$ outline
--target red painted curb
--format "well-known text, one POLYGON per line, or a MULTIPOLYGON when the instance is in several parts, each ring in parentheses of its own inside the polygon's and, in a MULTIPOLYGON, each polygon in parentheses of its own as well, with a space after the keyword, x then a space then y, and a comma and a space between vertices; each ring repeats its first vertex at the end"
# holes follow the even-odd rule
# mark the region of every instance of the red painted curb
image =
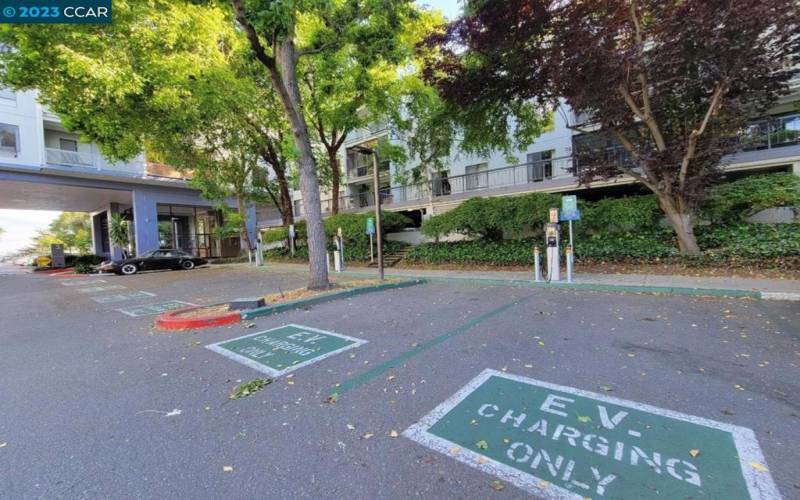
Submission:
POLYGON ((241 316, 240 311, 231 311, 221 314, 211 316, 188 318, 181 318, 177 316, 192 310, 200 309, 207 306, 193 306, 163 313, 156 318, 155 322, 155 326, 160 329, 167 330, 178 330, 207 328, 237 323, 241 321, 241 316))
POLYGON ((69 267, 65 268, 55 268, 38 272, 46 274, 51 276, 56 275, 67 273, 71 273, 74 272, 74 267, 69 267))

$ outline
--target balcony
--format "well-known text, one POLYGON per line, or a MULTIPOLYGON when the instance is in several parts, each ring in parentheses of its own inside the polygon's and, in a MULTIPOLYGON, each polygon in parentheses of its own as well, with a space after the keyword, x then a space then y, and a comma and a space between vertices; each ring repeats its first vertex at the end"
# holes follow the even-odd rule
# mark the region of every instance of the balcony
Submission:
POLYGON ((769 149, 800 144, 800 114, 791 114, 754 122, 743 129, 738 135, 736 139, 742 151, 749 151, 769 149))
MULTIPOLYGON (((570 173, 572 166, 572 157, 561 157, 456 176, 439 178, 415 184, 391 187, 385 187, 380 190, 381 203, 386 206, 409 205, 417 205, 421 202, 455 200, 473 196, 490 195, 499 190, 510 191, 518 190, 523 192, 538 184, 543 185, 570 182, 574 179, 570 173)), ((374 206, 374 194, 370 191, 353 195, 339 196, 339 208, 341 212, 357 212, 374 206)), ((333 199, 321 200, 322 214, 331 213, 333 199)), ((295 216, 300 217, 304 215, 302 200, 297 200, 295 204, 295 216)))
POLYGON ((63 150, 55 148, 45 148, 46 162, 49 164, 72 167, 99 168, 100 164, 100 159, 97 155, 90 153, 84 153, 73 151, 63 150))

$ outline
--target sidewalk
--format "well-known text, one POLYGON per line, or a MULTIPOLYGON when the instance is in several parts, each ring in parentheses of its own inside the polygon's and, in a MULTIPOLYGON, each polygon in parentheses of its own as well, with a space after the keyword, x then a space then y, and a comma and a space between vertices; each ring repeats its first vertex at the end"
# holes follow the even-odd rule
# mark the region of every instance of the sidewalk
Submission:
MULTIPOLYGON (((430 281, 447 282, 466 282, 486 284, 540 287, 552 287, 604 291, 614 291, 646 293, 662 293, 688 295, 747 297, 768 300, 793 300, 800 301, 800 280, 764 279, 756 279, 729 277, 706 277, 633 274, 576 274, 573 283, 560 282, 556 283, 535 283, 530 272, 404 269, 386 268, 385 277, 423 278, 430 281)), ((351 267, 341 274, 361 277, 377 275, 377 268, 351 267)), ((269 262, 265 267, 300 272, 307 272, 307 265, 269 262)))

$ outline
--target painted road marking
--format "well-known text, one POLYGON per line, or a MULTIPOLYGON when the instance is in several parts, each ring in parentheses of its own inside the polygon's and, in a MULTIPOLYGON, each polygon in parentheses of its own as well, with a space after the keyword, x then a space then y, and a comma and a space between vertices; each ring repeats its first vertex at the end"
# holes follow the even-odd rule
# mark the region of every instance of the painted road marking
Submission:
POLYGON ((82 288, 74 289, 78 292, 83 293, 94 293, 107 291, 118 290, 126 289, 127 287, 120 285, 108 285, 106 286, 101 286, 82 288))
POLYGON ((332 332, 294 324, 289 324, 283 326, 208 345, 206 348, 273 377, 277 377, 307 365, 367 343, 367 341, 332 332))
POLYGON ((99 304, 115 303, 142 298, 156 297, 156 294, 144 291, 137 291, 135 292, 90 297, 99 304))
POLYGON ((116 309, 118 311, 132 317, 137 317, 155 315, 170 311, 192 306, 195 306, 195 304, 177 300, 172 300, 166 302, 116 309))
POLYGON ((69 287, 74 286, 93 285, 99 283, 106 283, 106 280, 102 279, 94 278, 92 279, 64 279, 59 281, 61 285, 69 287))
POLYGON ((711 498, 768 500, 782 498, 768 471, 753 430, 598 394, 487 369, 417 423, 408 428, 402 435, 546 499, 598 497, 647 499, 652 498, 711 498), (630 437, 629 430, 640 433, 639 437, 630 437))

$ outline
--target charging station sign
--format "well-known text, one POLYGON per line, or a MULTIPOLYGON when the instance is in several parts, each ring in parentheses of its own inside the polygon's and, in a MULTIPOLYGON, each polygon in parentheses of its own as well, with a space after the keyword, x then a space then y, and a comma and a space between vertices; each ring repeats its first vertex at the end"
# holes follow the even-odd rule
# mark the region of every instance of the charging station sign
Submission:
POLYGON ((572 221, 579 220, 581 215, 577 205, 577 197, 574 195, 569 195, 561 197, 562 205, 560 217, 560 220, 565 221, 572 221))

